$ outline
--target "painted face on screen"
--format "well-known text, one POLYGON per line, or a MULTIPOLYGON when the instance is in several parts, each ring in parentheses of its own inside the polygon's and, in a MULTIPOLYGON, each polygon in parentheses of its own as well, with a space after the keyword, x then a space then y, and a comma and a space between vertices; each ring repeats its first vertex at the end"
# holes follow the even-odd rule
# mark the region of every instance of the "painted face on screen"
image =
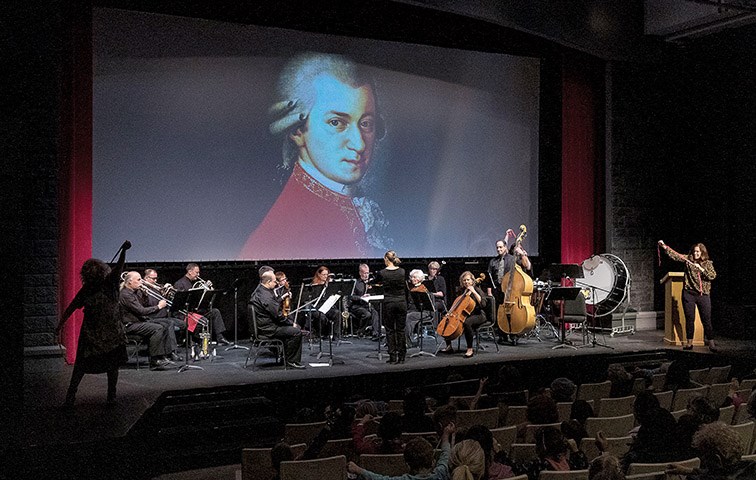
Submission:
POLYGON ((367 85, 355 88, 340 81, 329 74, 320 74, 313 82, 316 93, 316 99, 307 119, 305 126, 296 130, 291 136, 299 150, 299 156, 302 161, 313 166, 326 177, 341 184, 350 185, 360 181, 366 173, 370 163, 375 141, 375 100, 371 87, 367 85))
POLYGON ((497 241, 496 244, 496 250, 498 255, 503 255, 507 252, 506 245, 503 241, 497 241))

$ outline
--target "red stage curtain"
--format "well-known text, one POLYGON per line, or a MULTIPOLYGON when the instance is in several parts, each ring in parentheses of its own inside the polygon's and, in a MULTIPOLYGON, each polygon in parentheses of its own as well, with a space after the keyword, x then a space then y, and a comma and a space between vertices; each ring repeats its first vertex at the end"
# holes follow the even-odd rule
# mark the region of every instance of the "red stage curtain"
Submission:
POLYGON ((588 60, 565 57, 562 70, 562 180, 561 243, 561 262, 566 263, 580 263, 595 253, 601 253, 604 248, 604 150, 604 86, 603 63, 588 60))
MULTIPOLYGON (((85 1, 75 1, 62 7, 65 11, 63 15, 64 27, 62 56, 61 109, 59 139, 59 193, 58 197, 59 219, 59 313, 63 312, 80 287, 79 270, 84 261, 91 257, 92 247, 92 56, 91 5, 85 1)), ((68 321, 61 335, 61 343, 67 348, 66 361, 72 364, 75 360, 77 342, 83 316, 80 309, 68 321)))

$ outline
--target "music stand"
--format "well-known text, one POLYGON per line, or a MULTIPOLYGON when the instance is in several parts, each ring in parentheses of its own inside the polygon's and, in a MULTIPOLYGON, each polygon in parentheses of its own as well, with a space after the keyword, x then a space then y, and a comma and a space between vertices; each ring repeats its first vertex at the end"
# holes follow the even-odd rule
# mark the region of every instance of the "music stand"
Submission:
MULTIPOLYGON (((435 302, 430 294, 430 290, 426 284, 426 282, 431 284, 435 292, 435 288, 432 281, 427 280, 421 283, 426 286, 426 291, 413 291, 410 288, 410 298, 414 303, 420 314, 420 317, 418 325, 418 341, 419 351, 411 355, 410 358, 412 358, 425 355, 434 357, 437 355, 434 353, 427 352, 423 350, 424 326, 423 328, 424 313, 429 312, 431 313, 431 319, 433 319, 436 311, 435 306, 435 302)), ((438 341, 434 347, 438 347, 438 341)))
POLYGON ((182 312, 186 312, 184 320, 186 324, 185 347, 184 365, 178 369, 178 373, 191 369, 202 370, 204 367, 188 364, 189 354, 189 339, 190 335, 194 331, 189 329, 189 324, 191 312, 198 306, 202 296, 202 289, 192 289, 184 291, 176 291, 170 310, 171 313, 182 312))
MULTIPOLYGON (((580 287, 554 287, 549 294, 547 301, 563 300, 561 301, 570 300, 575 300, 580 293, 581 289, 580 287)), ((562 304, 560 308, 560 314, 561 334, 560 343, 551 349, 567 348, 578 349, 573 344, 566 339, 566 330, 563 313, 564 309, 562 304)))
MULTIPOLYGON (((587 344, 581 346, 581 348, 586 347, 590 347, 594 348, 597 346, 606 347, 604 348, 615 349, 605 343, 598 342, 596 334, 596 313, 598 309, 597 303, 594 303, 591 312, 591 320, 592 330, 590 330, 591 336, 591 341, 587 344)), ((610 293, 606 290, 598 287, 594 285, 578 281, 574 283, 583 288, 591 288, 591 298, 596 299, 596 290, 600 290, 603 292, 610 293)), ((603 335, 603 328, 602 330, 602 337, 603 335)))
POLYGON ((377 336, 377 354, 370 354, 366 355, 366 358, 376 358, 381 362, 383 359, 383 354, 381 348, 383 341, 383 337, 382 333, 383 327, 382 319, 383 315, 383 286, 372 286, 373 291, 370 296, 379 297, 381 299, 371 300, 367 300, 369 311, 371 307, 371 302, 378 302, 380 308, 377 310, 378 318, 378 332, 373 332, 373 336, 377 336))

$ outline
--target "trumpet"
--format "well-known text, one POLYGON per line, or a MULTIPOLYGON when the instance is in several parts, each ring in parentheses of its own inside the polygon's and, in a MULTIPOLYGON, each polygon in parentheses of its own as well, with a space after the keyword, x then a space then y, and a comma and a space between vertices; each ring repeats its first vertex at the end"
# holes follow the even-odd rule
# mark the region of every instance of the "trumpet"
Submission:
POLYGON ((162 284, 156 283, 152 283, 142 280, 143 285, 149 288, 158 293, 167 300, 171 301, 175 296, 176 291, 174 287, 169 283, 162 284))
POLYGON ((204 280, 198 276, 192 288, 202 288, 206 290, 210 290, 213 286, 212 282, 208 280, 204 280))

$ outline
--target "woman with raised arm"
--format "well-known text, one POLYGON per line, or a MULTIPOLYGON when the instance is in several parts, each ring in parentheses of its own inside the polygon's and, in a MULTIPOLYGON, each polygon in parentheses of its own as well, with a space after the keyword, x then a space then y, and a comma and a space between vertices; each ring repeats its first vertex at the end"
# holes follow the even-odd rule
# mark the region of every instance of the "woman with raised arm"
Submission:
POLYGON ((82 286, 61 317, 55 333, 59 336, 67 320, 74 311, 80 308, 84 308, 84 317, 79 336, 74 367, 66 397, 64 407, 73 407, 78 387, 85 373, 107 373, 107 404, 115 404, 119 365, 127 360, 125 344, 126 338, 119 312, 119 285, 125 259, 125 252, 131 247, 131 243, 126 240, 119 250, 120 254, 116 266, 112 269, 102 260, 92 258, 85 261, 80 272, 82 286))
POLYGON ((697 243, 692 246, 688 255, 683 255, 675 251, 660 240, 659 245, 672 260, 685 263, 684 285, 683 289, 682 300, 686 324, 686 345, 682 348, 690 351, 693 347, 693 343, 695 324, 695 312, 697 306, 704 330, 704 338, 712 352, 717 352, 713 337, 713 330, 711 320, 711 302, 710 297, 711 283, 716 277, 716 272, 704 243, 697 243))

